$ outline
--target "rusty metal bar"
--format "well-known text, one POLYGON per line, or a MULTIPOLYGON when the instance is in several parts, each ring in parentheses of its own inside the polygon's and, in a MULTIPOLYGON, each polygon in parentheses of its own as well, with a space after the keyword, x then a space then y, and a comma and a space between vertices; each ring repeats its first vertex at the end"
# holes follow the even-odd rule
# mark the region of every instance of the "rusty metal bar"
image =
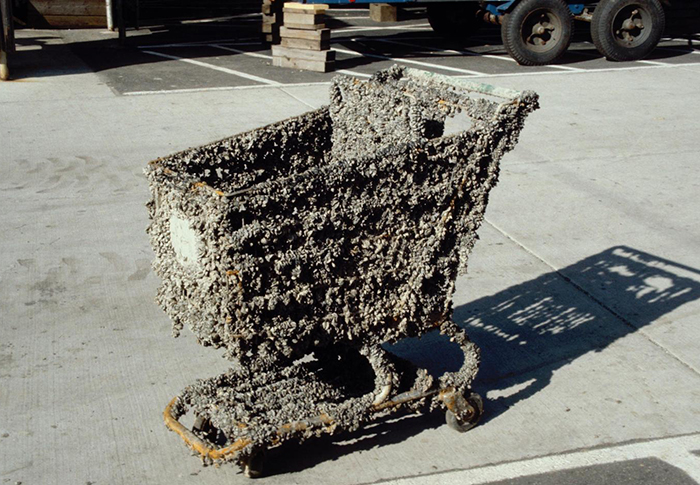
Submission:
POLYGON ((163 414, 165 423, 168 428, 177 433, 190 448, 197 452, 202 456, 213 460, 217 460, 225 458, 238 452, 253 442, 251 440, 243 438, 226 447, 216 448, 207 443, 198 437, 188 429, 184 427, 172 413, 173 408, 176 402, 177 398, 173 398, 166 407, 163 414))
MULTIPOLYGON (((240 438, 229 446, 217 448, 197 436, 190 430, 180 423, 178 419, 172 412, 178 398, 173 398, 166 407, 163 414, 165 423, 168 428, 178 434, 188 446, 203 457, 215 460, 220 460, 235 454, 253 442, 246 438, 240 438)), ((316 428, 325 427, 331 428, 336 423, 333 418, 325 414, 310 419, 297 421, 282 425, 277 431, 278 438, 282 438, 287 435, 316 428)), ((440 397, 445 393, 454 393, 453 389, 439 391, 435 389, 426 391, 414 390, 405 392, 388 401, 372 406, 372 410, 376 412, 399 406, 408 402, 432 396, 440 392, 440 397)))

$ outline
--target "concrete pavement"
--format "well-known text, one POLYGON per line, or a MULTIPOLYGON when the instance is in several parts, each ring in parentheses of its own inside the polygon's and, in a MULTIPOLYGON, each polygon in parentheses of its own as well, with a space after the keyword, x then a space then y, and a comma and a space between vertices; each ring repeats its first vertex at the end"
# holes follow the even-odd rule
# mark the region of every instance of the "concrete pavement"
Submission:
MULTIPOLYGON (((530 117, 517 148, 503 159, 500 185, 494 190, 467 277, 458 280, 454 317, 483 349, 483 366, 475 388, 486 397, 484 423, 464 435, 446 428, 442 415, 400 416, 354 433, 283 447, 268 454, 269 483, 510 483, 556 483, 583 475, 589 482, 604 483, 604 477, 633 476, 652 484, 664 476, 671 484, 700 482, 700 389, 700 357, 697 324, 700 313, 700 170, 697 160, 700 67, 681 65, 674 68, 601 72, 541 73, 480 80, 539 92, 542 108, 530 117)), ((195 379, 219 374, 228 368, 220 353, 198 346, 189 332, 171 340, 168 319, 152 301, 159 282, 149 269, 152 256, 146 234, 148 190, 141 169, 151 159, 304 112, 327 101, 326 87, 317 85, 120 97, 65 47, 58 32, 24 32, 20 35, 39 36, 56 45, 49 57, 36 49, 34 76, 0 85, 0 242, 0 479, 25 484, 241 483, 247 481, 234 466, 204 468, 162 423, 161 412, 168 400, 195 379)), ((436 369, 455 365, 450 349, 434 337, 398 344, 396 351, 436 369)))

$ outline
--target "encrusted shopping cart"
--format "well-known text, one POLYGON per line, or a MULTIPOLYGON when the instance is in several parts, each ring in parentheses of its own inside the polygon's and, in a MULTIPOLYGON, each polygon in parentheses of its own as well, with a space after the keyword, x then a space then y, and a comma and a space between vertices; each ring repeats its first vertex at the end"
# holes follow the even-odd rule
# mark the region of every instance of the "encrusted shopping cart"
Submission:
POLYGON ((163 281, 156 300, 172 319, 176 335, 186 323, 204 346, 223 347, 235 366, 220 376, 196 382, 172 400, 165 410, 166 424, 207 461, 237 461, 250 477, 260 474, 264 450, 283 441, 360 427, 364 423, 399 408, 445 408, 449 425, 463 432, 476 424, 482 412, 482 400, 469 389, 479 366, 479 350, 452 320, 452 296, 457 275, 466 270, 468 254, 475 243, 491 188, 497 183, 500 157, 514 146, 526 116, 537 107, 537 95, 459 80, 412 69, 396 67, 377 73, 367 82, 341 76, 332 81, 330 105, 265 127, 153 161, 146 170, 152 192, 149 233, 156 256, 153 268, 163 281), (459 371, 434 376, 385 350, 381 345, 424 334, 435 329, 461 346, 465 358, 459 371), (189 430, 178 420, 190 411, 196 422, 189 430), (445 126, 458 119, 458 132, 445 134, 445 126))

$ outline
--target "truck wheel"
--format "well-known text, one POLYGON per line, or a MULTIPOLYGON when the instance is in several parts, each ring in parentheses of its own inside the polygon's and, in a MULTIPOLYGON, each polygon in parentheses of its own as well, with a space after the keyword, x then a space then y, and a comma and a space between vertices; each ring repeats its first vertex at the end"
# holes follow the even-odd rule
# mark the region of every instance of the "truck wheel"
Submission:
POLYGON ((521 0, 511 12, 504 15, 501 28, 502 40, 507 51, 519 64, 532 66, 549 64, 557 59, 566 51, 570 44, 573 30, 573 18, 565 0, 521 0))
POLYGON ((629 61, 641 59, 649 54, 659 42, 665 27, 665 13, 659 0, 602 0, 595 9, 591 22, 591 36, 598 51, 608 59, 614 61, 629 61))
POLYGON ((479 10, 479 4, 475 2, 452 2, 447 4, 439 3, 429 4, 427 8, 427 15, 430 25, 435 33, 446 38, 460 40, 467 38, 479 29, 482 24, 481 20, 476 17, 479 10))

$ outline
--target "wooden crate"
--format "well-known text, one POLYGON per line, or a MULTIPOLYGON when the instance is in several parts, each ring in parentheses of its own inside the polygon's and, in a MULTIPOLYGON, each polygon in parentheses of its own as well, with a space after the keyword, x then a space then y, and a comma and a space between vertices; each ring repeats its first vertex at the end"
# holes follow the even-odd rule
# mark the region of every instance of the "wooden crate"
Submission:
POLYGON ((105 0, 27 0, 27 19, 29 27, 44 28, 48 27, 55 28, 76 28, 107 27, 105 0))
POLYGON ((313 50, 317 51, 326 50, 330 50, 330 41, 316 40, 312 39, 308 39, 292 38, 281 36, 281 45, 285 47, 300 49, 313 50))
POLYGON ((322 72, 327 72, 334 69, 335 51, 329 50, 315 50, 291 48, 280 45, 276 45, 272 47, 273 61, 273 66, 301 69, 322 72))

